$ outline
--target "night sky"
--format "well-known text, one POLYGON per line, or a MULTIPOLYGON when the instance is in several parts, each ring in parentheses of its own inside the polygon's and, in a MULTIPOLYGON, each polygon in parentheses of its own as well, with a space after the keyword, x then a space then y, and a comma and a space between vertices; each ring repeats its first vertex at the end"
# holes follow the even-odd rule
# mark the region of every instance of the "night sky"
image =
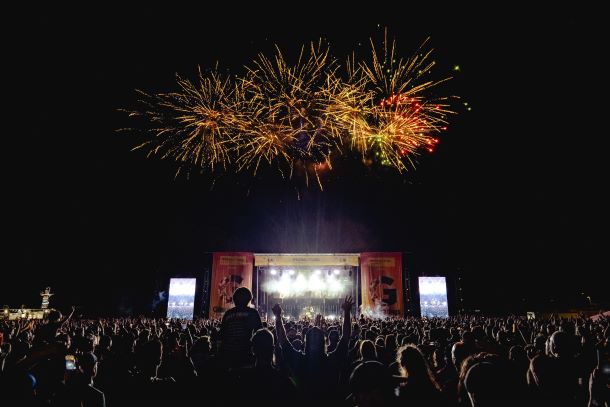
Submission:
POLYGON ((609 302, 599 278, 607 271, 607 181, 603 140, 606 136, 604 76, 608 67, 600 62, 607 45, 603 45, 598 10, 559 8, 539 12, 523 8, 499 10, 429 9, 360 8, 335 12, 303 3, 304 9, 244 9, 237 5, 223 9, 178 9, 30 11, 2 18, 12 24, 3 55, 3 250, 0 304, 39 306, 39 291, 49 284, 56 293, 50 305, 63 308, 75 303, 88 313, 145 312, 156 290, 166 289, 169 276, 200 276, 212 251, 322 252, 402 251, 411 274, 460 276, 466 308, 494 312, 584 305, 588 294, 597 303, 609 302), (455 74, 447 89, 461 97, 455 116, 434 154, 422 157, 417 170, 401 176, 387 170, 369 171, 348 162, 338 165, 322 192, 313 187, 298 194, 288 183, 264 173, 258 179, 242 176, 221 178, 214 184, 204 175, 174 178, 175 164, 146 158, 144 153, 129 151, 139 139, 114 130, 134 124, 117 109, 137 107, 135 88, 155 93, 176 90, 174 74, 195 78, 197 67, 208 68, 216 64, 238 75, 260 50, 269 54, 275 44, 295 55, 301 44, 321 37, 329 40, 333 54, 342 62, 351 50, 363 50, 370 36, 380 36, 387 25, 406 57, 427 37, 431 36, 439 76, 455 74))

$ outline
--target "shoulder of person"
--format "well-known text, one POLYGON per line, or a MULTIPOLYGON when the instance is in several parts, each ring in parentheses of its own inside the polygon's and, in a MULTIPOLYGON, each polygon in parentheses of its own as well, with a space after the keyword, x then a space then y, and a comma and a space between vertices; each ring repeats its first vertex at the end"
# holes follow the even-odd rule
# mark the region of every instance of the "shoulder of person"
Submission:
POLYGON ((165 377, 157 377, 151 378, 150 382, 152 383, 163 384, 167 384, 176 383, 176 381, 173 377, 169 376, 165 377))
POLYGON ((97 388, 92 385, 87 385, 89 393, 100 397, 105 395, 104 394, 101 390, 97 388))

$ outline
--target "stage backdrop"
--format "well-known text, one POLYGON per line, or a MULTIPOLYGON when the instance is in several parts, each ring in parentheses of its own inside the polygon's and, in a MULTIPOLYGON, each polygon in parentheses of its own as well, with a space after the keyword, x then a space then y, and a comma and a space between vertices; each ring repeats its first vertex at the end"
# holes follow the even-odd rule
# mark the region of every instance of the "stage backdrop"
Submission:
POLYGON ((390 315, 403 316, 404 312, 403 295, 401 252, 366 252, 360 254, 360 259, 361 291, 362 299, 361 312, 367 315, 377 317, 385 315, 390 315))
POLYGON ((220 318, 225 311, 233 307, 232 296, 235 289, 242 286, 252 289, 253 257, 253 253, 243 252, 215 252, 213 255, 212 274, 210 292, 210 318, 220 318))

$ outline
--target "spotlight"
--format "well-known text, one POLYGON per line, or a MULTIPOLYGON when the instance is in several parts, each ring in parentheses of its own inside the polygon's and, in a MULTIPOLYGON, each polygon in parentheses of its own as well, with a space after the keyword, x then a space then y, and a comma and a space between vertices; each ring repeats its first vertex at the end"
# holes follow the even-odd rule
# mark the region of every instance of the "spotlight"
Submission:
POLYGON ((318 270, 314 270, 314 273, 318 275, 321 274, 321 270, 317 269, 318 270))
POLYGON ((270 272, 271 275, 275 275, 277 274, 277 270, 275 269, 271 269, 270 272))
POLYGON ((293 275, 295 274, 295 270, 290 269, 292 270, 288 270, 286 271, 290 274, 288 275, 293 275))
POLYGON ((302 294, 301 295, 306 291, 307 291, 308 286, 308 282, 306 278, 303 274, 298 274, 300 275, 297 275, 293 285, 294 292, 298 295, 302 294))
POLYGON ((339 275, 340 274, 340 270, 338 269, 334 269, 333 272, 335 275, 339 275))

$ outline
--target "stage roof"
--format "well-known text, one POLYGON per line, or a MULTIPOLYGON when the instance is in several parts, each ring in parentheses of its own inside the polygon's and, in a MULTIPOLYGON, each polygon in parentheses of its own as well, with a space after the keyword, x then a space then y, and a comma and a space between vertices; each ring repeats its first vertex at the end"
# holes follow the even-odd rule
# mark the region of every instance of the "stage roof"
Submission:
POLYGON ((259 267, 272 266, 290 266, 294 267, 303 266, 359 266, 359 253, 314 253, 280 254, 254 253, 255 260, 254 265, 259 267))

